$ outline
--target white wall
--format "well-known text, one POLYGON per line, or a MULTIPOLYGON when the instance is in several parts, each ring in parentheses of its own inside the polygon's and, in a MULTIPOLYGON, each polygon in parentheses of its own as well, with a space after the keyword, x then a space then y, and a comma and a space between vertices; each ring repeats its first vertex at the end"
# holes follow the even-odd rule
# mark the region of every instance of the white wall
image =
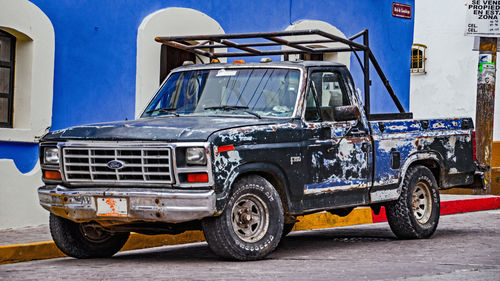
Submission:
POLYGON ((155 93, 160 83, 160 66, 161 44, 153 40, 158 36, 177 36, 190 35, 213 34, 223 34, 225 33, 219 23, 207 15, 197 10, 185 8, 166 8, 154 12, 144 18, 138 29, 137 42, 137 63, 136 86, 136 103, 135 112, 137 117, 142 111, 155 93))
MULTIPOLYGON (((37 6, 27 0, 0 0, 0 29, 8 32, 16 37, 16 56, 14 94, 14 120, 13 128, 0 128, 0 141, 37 142, 39 137, 46 132, 51 124, 52 108, 55 43, 54 29, 50 20, 37 6)), ((42 185, 40 164, 36 164, 32 171, 22 175, 11 159, 0 159, 0 229, 24 226, 44 224, 48 223, 48 213, 39 204, 38 199, 37 188, 42 185)))
MULTIPOLYGON (((465 14, 464 1, 450 0, 417 0, 415 4, 415 20, 414 43, 420 43, 428 46, 426 66, 427 74, 412 74, 410 90, 410 109, 414 114, 415 118, 453 117, 468 116, 475 118, 478 53, 478 51, 472 51, 474 38, 464 36, 465 14)), ((494 131, 494 141, 500 141, 500 101, 498 87, 500 73, 497 73, 497 86, 495 106, 494 131)))
POLYGON ((13 128, 0 128, 0 141, 37 142, 39 137, 45 133, 51 125, 52 109, 55 48, 55 36, 52 24, 48 17, 36 6, 27 0, 0 0, 0 28, 16 37, 16 50, 14 84, 14 109, 13 128))
POLYGON ((48 224, 48 218, 49 212, 43 209, 39 204, 38 197, 37 188, 43 185, 41 178, 41 170, 38 162, 33 170, 25 174, 21 174, 11 159, 0 159, 0 229, 48 224))

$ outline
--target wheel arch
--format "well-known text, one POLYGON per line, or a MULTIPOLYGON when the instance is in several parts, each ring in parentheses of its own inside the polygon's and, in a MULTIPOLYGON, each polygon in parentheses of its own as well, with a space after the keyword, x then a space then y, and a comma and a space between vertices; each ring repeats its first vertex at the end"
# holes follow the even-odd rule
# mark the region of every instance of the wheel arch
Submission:
MULTIPOLYGON (((272 184, 277 191, 280 196, 285 214, 288 212, 290 204, 289 189, 289 184, 288 180, 283 172, 280 167, 272 163, 260 162, 253 163, 247 163, 239 166, 232 171, 225 184, 224 189, 225 196, 227 199, 229 194, 234 183, 241 178, 245 176, 254 175, 258 175, 264 178, 272 184)), ((224 202, 224 208, 226 203, 224 202)))
POLYGON ((401 169, 400 177, 398 188, 398 194, 401 194, 402 185, 407 172, 409 168, 418 165, 424 166, 430 170, 434 176, 435 179, 439 187, 443 174, 443 169, 444 165, 443 160, 439 153, 430 151, 425 152, 421 152, 415 153, 409 156, 405 161, 401 169))

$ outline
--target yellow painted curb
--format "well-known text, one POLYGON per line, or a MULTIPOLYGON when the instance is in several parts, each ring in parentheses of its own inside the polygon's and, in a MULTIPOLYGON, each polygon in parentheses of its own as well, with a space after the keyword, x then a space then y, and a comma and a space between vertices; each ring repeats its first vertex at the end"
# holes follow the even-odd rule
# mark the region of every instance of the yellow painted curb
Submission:
POLYGON ((0 246, 0 264, 4 264, 41 259, 47 259, 61 257, 65 256, 56 246, 51 240, 46 242, 39 242, 23 244, 10 245, 4 246, 0 246))
POLYGON ((132 233, 128 241, 120 251, 125 251, 139 249, 155 247, 170 245, 174 245, 190 243, 199 242, 205 241, 202 231, 187 231, 181 234, 173 235, 164 234, 160 235, 145 235, 134 233, 132 233))
POLYGON ((298 216, 298 221, 295 225, 292 231, 306 230, 328 228, 345 226, 372 223, 372 213, 370 208, 365 207, 355 209, 348 215, 344 217, 340 217, 326 212, 317 213, 304 216, 298 216))
MULTIPOLYGON (((358 208, 345 217, 341 217, 325 212, 307 215, 298 217, 298 221, 292 231, 306 230, 326 228, 372 223, 372 219, 371 208, 358 208)), ((0 246, 0 264, 6 264, 34 260, 56 258, 65 256, 55 245, 51 240, 46 242, 39 242, 23 244, 0 246)), ((170 245, 174 245, 197 242, 201 242, 205 240, 202 231, 188 231, 177 235, 154 235, 154 236, 132 233, 129 239, 121 251, 125 251, 170 245)))

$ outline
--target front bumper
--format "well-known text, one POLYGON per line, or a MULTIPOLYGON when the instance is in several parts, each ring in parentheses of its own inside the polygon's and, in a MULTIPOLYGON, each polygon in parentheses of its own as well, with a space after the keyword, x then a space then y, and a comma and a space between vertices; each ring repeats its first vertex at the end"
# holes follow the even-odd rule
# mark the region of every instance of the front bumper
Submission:
POLYGON ((57 186, 43 186, 38 189, 39 199, 41 206, 56 215, 78 222, 106 220, 129 222, 138 221, 163 222, 168 222, 175 223, 195 220, 214 215, 216 211, 216 196, 214 190, 204 191, 194 191, 188 190, 124 188, 67 188, 58 184, 57 186), (127 214, 123 216, 112 217, 108 216, 105 217, 97 215, 97 198, 119 198, 127 200, 127 214))

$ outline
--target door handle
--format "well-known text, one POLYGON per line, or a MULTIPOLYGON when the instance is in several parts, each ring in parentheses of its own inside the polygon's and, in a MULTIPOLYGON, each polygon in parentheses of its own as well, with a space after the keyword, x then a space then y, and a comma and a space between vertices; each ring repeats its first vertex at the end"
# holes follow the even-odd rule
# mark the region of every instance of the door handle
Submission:
POLYGON ((366 135, 366 132, 362 130, 357 129, 355 130, 351 130, 349 133, 349 135, 354 137, 366 135))

